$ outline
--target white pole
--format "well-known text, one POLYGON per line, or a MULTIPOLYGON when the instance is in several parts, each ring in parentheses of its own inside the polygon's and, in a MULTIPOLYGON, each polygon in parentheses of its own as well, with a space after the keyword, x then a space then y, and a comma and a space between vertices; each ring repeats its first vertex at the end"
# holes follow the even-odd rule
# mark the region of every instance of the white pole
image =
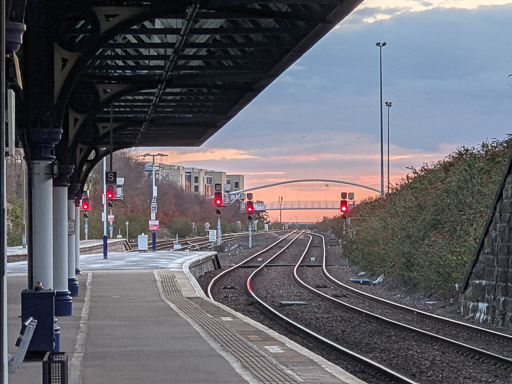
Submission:
POLYGON ((104 157, 103 160, 103 192, 102 199, 104 208, 103 213, 103 219, 102 217, 103 223, 103 258, 106 259, 108 258, 107 227, 107 212, 106 189, 106 157, 104 157))
POLYGON ((72 226, 74 230, 68 233, 68 289, 73 297, 78 295, 78 285, 76 277, 75 262, 75 243, 76 239, 75 218, 75 199, 68 199, 68 219, 72 226))
POLYGON ((217 245, 221 245, 222 241, 221 223, 220 215, 218 215, 217 232, 218 232, 217 241, 217 245))
POLYGON ((80 264, 80 205, 75 203, 75 253, 74 251, 75 257, 75 271, 76 275, 81 273, 80 264))
POLYGON ((53 266, 54 288, 56 291, 55 303, 56 315, 67 316, 72 314, 72 303, 68 288, 68 227, 67 196, 68 190, 67 186, 62 186, 58 185, 53 187, 53 243, 54 247, 53 260, 53 266))
POLYGON ((34 284, 40 281, 45 289, 54 289, 53 276, 53 199, 52 192, 53 188, 52 181, 53 177, 52 166, 50 162, 46 160, 38 160, 32 162, 32 198, 33 226, 32 230, 33 238, 33 278, 34 284))
MULTIPOLYGON (((8 305, 7 296, 7 251, 6 210, 6 182, 5 171, 6 167, 5 160, 5 137, 3 129, 0 139, 0 237, 1 244, 0 255, 1 262, 0 269, 0 332, 0 347, 1 383, 8 384, 8 332, 7 309, 8 305)), ((0 6, 0 106, 1 104, 0 120, 4 125, 5 119, 5 85, 6 87, 5 74, 6 65, 5 58, 5 51, 6 45, 5 41, 6 23, 6 1, 1 1, 0 6)))
POLYGON ((248 227, 249 233, 249 248, 252 248, 252 221, 249 221, 249 229, 248 227))

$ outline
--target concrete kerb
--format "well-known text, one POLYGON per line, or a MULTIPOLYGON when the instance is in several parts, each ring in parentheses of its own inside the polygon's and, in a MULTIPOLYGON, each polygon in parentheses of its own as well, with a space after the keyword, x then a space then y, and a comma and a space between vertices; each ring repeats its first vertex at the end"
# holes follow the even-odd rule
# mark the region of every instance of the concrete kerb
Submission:
POLYGON ((183 267, 183 271, 189 280, 197 294, 197 296, 207 300, 209 300, 205 294, 194 276, 190 271, 190 268, 202 264, 206 260, 211 260, 215 257, 218 258, 217 252, 213 254, 209 253, 207 254, 198 256, 197 258, 189 260, 185 263, 183 267))
POLYGON ((72 356, 69 367, 70 371, 69 378, 69 384, 82 384, 82 372, 85 350, 85 346, 88 330, 88 326, 90 306, 92 283, 92 271, 88 272, 86 287, 86 291, 81 315, 80 324, 73 356, 72 356))

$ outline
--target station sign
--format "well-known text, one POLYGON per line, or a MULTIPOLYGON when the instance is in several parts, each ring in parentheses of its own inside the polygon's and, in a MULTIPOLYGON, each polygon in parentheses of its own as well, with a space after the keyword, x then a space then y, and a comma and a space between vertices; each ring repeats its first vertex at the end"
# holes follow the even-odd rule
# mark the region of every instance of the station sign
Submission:
POLYGON ((149 230, 152 231, 158 231, 159 229, 159 220, 150 220, 149 223, 149 230))
POLYGON ((113 171, 106 171, 105 174, 105 183, 108 184, 116 184, 117 182, 117 172, 113 171))

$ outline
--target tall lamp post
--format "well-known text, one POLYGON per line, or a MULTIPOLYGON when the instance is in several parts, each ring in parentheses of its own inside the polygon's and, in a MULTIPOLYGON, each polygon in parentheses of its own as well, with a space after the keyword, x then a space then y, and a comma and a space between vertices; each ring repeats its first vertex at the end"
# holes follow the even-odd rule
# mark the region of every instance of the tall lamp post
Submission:
MULTIPOLYGON (((146 153, 140 157, 152 157, 152 191, 151 214, 151 220, 156 220, 157 200, 157 189, 155 183, 155 157, 167 157, 168 155, 160 153, 152 154, 146 153)), ((156 249, 156 232, 157 231, 153 230, 152 235, 152 250, 155 251, 156 249)))
POLYGON ((383 91, 382 68, 382 48, 388 44, 385 42, 377 42, 375 46, 379 47, 380 69, 380 141, 381 163, 381 196, 384 196, 384 153, 383 146, 384 148, 383 137, 383 130, 384 132, 383 123, 383 91))
POLYGON ((280 225, 282 222, 282 206, 283 198, 281 195, 278 199, 279 203, 280 217, 280 225))
POLYGON ((389 195, 390 189, 390 108, 392 107, 392 103, 391 101, 387 101, 386 100, 385 105, 387 108, 387 192, 389 195))

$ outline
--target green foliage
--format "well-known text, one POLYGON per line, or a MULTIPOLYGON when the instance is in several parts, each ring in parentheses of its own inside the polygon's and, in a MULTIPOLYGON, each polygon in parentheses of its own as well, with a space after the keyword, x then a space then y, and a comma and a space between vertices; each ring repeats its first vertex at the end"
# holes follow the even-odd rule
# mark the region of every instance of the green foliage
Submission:
POLYGON ((461 281, 475 256, 475 252, 510 153, 511 140, 484 142, 477 148, 459 148, 445 159, 431 165, 424 165, 419 169, 411 168, 411 173, 383 199, 378 198, 366 201, 358 205, 351 214, 352 237, 347 230, 343 233, 340 218, 322 223, 324 227, 329 224, 336 234, 343 239, 345 254, 351 262, 376 273, 384 273, 412 286, 420 286, 443 291, 451 291, 456 283, 461 281))
MULTIPOLYGON (((128 151, 119 151, 114 154, 114 165, 119 177, 124 177, 124 195, 123 200, 114 200, 112 212, 115 217, 113 235, 117 236, 120 229, 122 236, 126 236, 126 221, 129 221, 129 237, 134 240, 142 233, 149 234, 148 223, 150 216, 150 205, 152 194, 152 177, 144 172, 144 166, 133 158, 128 151)), ((160 222, 160 230, 157 237, 162 238, 178 234, 180 238, 193 235, 193 228, 192 223, 196 223, 196 231, 198 235, 205 235, 204 224, 207 222, 211 224, 211 228, 216 228, 217 224, 216 208, 212 200, 196 194, 188 192, 174 183, 157 181, 158 193, 158 211, 156 217, 160 222)), ((103 235, 103 224, 101 220, 101 214, 103 210, 102 197, 103 188, 102 173, 102 167, 100 162, 91 173, 88 183, 88 188, 91 205, 88 222, 88 239, 100 239, 103 235)), ((222 229, 224 233, 236 231, 236 220, 243 221, 245 216, 240 214, 238 204, 234 204, 228 207, 221 208, 222 229)), ((84 239, 83 218, 82 218, 81 239, 84 239)))
POLYGON ((22 209, 22 201, 15 198, 11 198, 9 202, 10 206, 7 213, 8 220, 7 231, 7 246, 18 246, 22 245, 23 226, 22 209))
POLYGON ((192 222, 188 218, 184 217, 177 217, 170 220, 168 224, 168 227, 173 235, 177 235, 181 238, 183 238, 191 235, 193 230, 192 222))

